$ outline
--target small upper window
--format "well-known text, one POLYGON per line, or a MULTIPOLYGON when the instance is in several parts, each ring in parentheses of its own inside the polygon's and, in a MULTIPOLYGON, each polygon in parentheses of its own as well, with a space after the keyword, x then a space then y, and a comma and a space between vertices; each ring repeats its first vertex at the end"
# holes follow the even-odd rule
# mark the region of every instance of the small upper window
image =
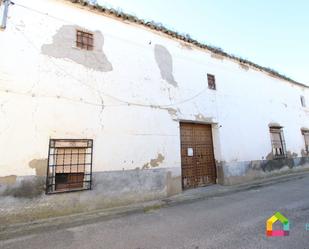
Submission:
POLYGON ((207 74, 208 84, 208 88, 214 90, 216 90, 216 87, 215 76, 210 74, 207 74))
POLYGON ((305 97, 304 96, 300 96, 301 103, 302 107, 306 107, 305 97))
POLYGON ((280 127, 270 127, 270 131, 272 147, 273 156, 276 158, 282 158, 286 157, 285 144, 283 133, 283 129, 280 127))
POLYGON ((89 50, 93 50, 94 42, 93 38, 93 34, 86 32, 78 30, 76 32, 76 46, 79 48, 89 50))

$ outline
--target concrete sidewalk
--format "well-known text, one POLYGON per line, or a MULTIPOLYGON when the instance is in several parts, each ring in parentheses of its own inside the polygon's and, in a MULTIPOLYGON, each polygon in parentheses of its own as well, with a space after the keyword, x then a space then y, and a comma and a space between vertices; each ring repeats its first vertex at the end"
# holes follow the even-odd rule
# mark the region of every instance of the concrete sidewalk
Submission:
POLYGON ((305 172, 299 172, 287 175, 274 177, 256 181, 245 184, 230 186, 213 185, 196 189, 189 190, 177 195, 159 200, 115 208, 110 209, 98 210, 91 212, 75 214, 59 217, 39 220, 29 223, 23 223, 6 226, 0 226, 0 240, 7 239, 32 234, 34 233, 55 230, 62 228, 66 228, 89 224, 101 221, 113 219, 114 218, 132 214, 149 212, 153 210, 187 203, 191 203, 195 201, 203 200, 214 197, 227 195, 233 193, 255 189, 275 184, 298 179, 303 178, 309 175, 308 171, 305 172))

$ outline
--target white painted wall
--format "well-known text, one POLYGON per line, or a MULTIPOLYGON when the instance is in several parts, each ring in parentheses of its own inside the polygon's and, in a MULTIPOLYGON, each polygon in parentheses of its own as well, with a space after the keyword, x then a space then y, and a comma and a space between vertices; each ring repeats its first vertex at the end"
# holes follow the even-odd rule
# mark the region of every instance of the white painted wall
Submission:
POLYGON ((187 49, 182 43, 141 27, 88 11, 66 2, 53 0, 16 0, 16 5, 10 7, 8 25, 5 31, 0 32, 0 176, 15 175, 32 175, 36 172, 28 165, 31 160, 47 158, 49 138, 94 138, 94 171, 133 169, 141 167, 160 153, 166 157, 160 167, 180 168, 180 149, 179 120, 196 120, 196 115, 202 115, 219 124, 215 127, 216 140, 216 160, 226 162, 264 159, 271 151, 268 124, 272 122, 280 123, 284 128, 287 150, 299 154, 304 147, 304 142, 300 131, 300 127, 309 127, 309 108, 302 108, 300 102, 300 94, 306 97, 309 106, 309 89, 270 76, 266 73, 253 69, 245 70, 237 63, 227 59, 216 59, 207 51, 192 47, 187 49), (77 25, 91 31, 101 31, 104 37, 103 51, 114 68, 111 72, 100 72, 85 67, 70 60, 53 58, 43 54, 40 49, 43 45, 52 43, 53 37, 63 25, 77 25), (155 60, 154 51, 155 44, 164 45, 173 56, 174 77, 178 84, 178 88, 173 86, 161 78, 160 72, 155 60), (208 90, 207 73, 215 74, 216 78, 217 91, 208 90), (171 115, 166 108, 178 109, 177 115, 171 115), (20 7, 19 3, 27 6, 36 11, 20 7), (105 102, 102 109, 101 98, 105 102), (129 105, 125 102, 136 103, 129 105))

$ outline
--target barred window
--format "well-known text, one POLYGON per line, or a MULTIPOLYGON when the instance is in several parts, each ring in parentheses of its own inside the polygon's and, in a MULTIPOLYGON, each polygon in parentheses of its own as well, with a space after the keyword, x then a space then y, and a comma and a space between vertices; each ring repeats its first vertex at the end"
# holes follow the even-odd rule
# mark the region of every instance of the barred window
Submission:
POLYGON ((302 133, 304 137, 305 145, 305 150, 308 155, 309 153, 309 130, 303 130, 302 133))
POLYGON ((276 158, 282 158, 286 157, 285 143, 283 133, 283 129, 280 127, 270 127, 270 131, 272 147, 273 156, 276 158))
POLYGON ((71 139, 51 139, 49 147, 48 166, 47 174, 46 187, 46 194, 54 193, 74 191, 81 190, 86 190, 91 189, 92 179, 92 157, 93 141, 86 139, 79 140, 71 139))
POLYGON ((210 74, 207 74, 208 84, 208 88, 214 90, 216 90, 216 87, 215 76, 210 74))
POLYGON ((93 50, 94 42, 93 38, 93 34, 86 32, 78 30, 76 32, 76 46, 79 48, 89 50, 93 50))

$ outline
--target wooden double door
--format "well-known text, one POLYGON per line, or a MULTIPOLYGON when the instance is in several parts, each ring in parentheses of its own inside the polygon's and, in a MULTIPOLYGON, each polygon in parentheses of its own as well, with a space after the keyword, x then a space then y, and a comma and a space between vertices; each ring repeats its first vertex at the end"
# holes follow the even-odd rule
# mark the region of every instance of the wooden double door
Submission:
POLYGON ((215 163, 213 146, 212 131, 211 125, 200 124, 190 123, 180 123, 181 143, 181 155, 182 177, 182 184, 184 189, 190 188, 194 188, 211 184, 215 184, 217 176, 216 173, 216 167, 215 163))

